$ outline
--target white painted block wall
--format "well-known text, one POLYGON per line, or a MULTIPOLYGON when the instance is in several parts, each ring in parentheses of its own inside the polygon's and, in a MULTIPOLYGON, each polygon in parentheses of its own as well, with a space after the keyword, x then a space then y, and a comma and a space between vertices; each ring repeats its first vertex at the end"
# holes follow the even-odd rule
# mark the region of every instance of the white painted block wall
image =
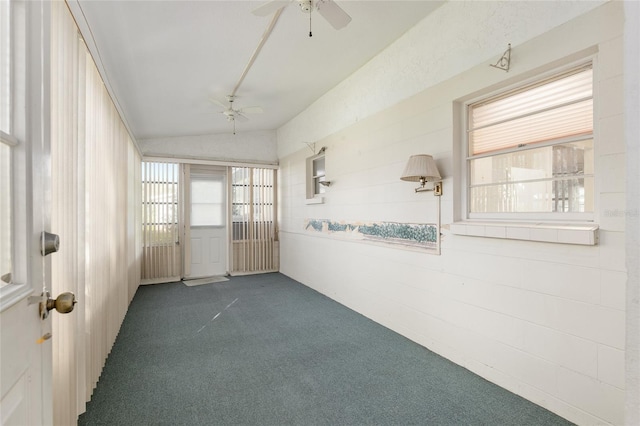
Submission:
POLYGON ((625 355, 625 163, 623 65, 623 7, 621 3, 565 2, 449 2, 342 84, 278 131, 281 262, 282 272, 494 382, 580 424, 620 424, 624 423, 625 355), (443 176, 442 219, 445 226, 458 218, 460 132, 454 113, 456 102, 593 53, 594 57, 596 109, 596 221, 600 226, 600 245, 584 246, 460 236, 444 230, 441 257, 420 251, 344 240, 303 231, 305 218, 357 221, 435 222, 437 201, 430 193, 414 194, 412 184, 398 180, 410 154, 426 153, 434 155, 443 176), (316 147, 326 146, 326 177, 334 183, 326 191, 324 204, 305 204, 305 158, 312 154, 303 142, 316 142, 316 147), (510 41, 513 46, 511 71, 507 73, 490 68, 510 41))

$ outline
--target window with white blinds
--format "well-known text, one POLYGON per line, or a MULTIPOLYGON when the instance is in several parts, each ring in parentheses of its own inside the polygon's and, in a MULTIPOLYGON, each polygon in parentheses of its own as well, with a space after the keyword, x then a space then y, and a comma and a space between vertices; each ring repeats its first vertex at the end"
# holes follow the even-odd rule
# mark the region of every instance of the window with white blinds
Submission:
POLYGON ((143 162, 141 171, 142 183, 142 223, 143 245, 143 279, 155 279, 169 277, 179 277, 181 273, 179 264, 180 252, 178 244, 179 238, 179 165, 175 163, 153 162, 143 162))
POLYGON ((231 177, 232 251, 232 273, 252 273, 278 271, 278 254, 276 224, 276 171, 272 169, 244 167, 232 167, 230 171, 231 177))
POLYGON ((537 213, 554 220, 561 212, 564 219, 573 214, 577 219, 586 219, 585 214, 593 212, 594 183, 593 128, 593 71, 591 63, 537 82, 468 105, 468 212, 471 217, 487 215, 522 213, 537 213))

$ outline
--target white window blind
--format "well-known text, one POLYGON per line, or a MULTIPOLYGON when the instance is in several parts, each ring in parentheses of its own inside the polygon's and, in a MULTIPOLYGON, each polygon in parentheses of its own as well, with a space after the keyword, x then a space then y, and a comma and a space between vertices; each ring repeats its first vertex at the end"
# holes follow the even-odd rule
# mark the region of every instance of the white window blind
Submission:
POLYGON ((529 218, 554 220, 561 218, 556 214, 563 213, 562 219, 589 220, 585 213, 593 212, 594 192, 593 117, 592 68, 589 64, 472 104, 468 106, 468 213, 470 218, 513 218, 512 213, 535 214, 529 218))
POLYGON ((543 82, 475 104, 470 106, 469 145, 470 156, 537 143, 546 142, 583 135, 591 134, 593 125, 592 68, 588 67, 579 69, 543 82))
POLYGON ((225 226, 225 220, 224 207, 225 203, 224 179, 221 177, 200 177, 192 175, 191 180, 191 226, 225 226))
POLYGON ((232 213, 232 273, 250 273, 278 271, 278 253, 276 227, 276 171, 272 169, 231 167, 232 213))
POLYGON ((180 276, 180 250, 177 244, 179 240, 179 165, 175 163, 151 162, 143 162, 142 167, 142 190, 143 254, 143 279, 175 278, 180 276))
POLYGON ((51 5, 51 173, 52 206, 51 229, 61 235, 61 249, 51 259, 52 295, 71 290, 77 295, 79 302, 71 315, 52 315, 53 401, 53 424, 75 424, 99 378, 131 299, 140 281, 141 250, 140 231, 140 157, 113 103, 89 52, 81 41, 74 21, 65 2, 53 1, 51 5))

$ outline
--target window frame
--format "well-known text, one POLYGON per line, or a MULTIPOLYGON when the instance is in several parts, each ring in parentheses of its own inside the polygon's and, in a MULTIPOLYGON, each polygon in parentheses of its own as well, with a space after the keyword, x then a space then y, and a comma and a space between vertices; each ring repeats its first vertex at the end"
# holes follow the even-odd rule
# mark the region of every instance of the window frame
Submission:
POLYGON ((0 108, 2 116, 0 116, 0 145, 7 155, 8 166, 2 170, 3 178, 6 173, 7 179, 5 183, 8 188, 8 194, 4 194, 8 200, 2 200, 8 202, 7 215, 6 219, 8 223, 0 223, 1 232, 6 226, 8 241, 2 243, 6 251, 2 256, 7 255, 8 265, 8 270, 4 269, 3 259, 0 263, 0 288, 13 284, 14 270, 14 241, 15 237, 13 204, 14 200, 14 184, 15 180, 14 171, 14 147, 19 146, 19 141, 13 134, 14 99, 13 86, 14 72, 13 65, 14 61, 13 54, 14 28, 13 9, 14 5, 12 1, 3 1, 1 6, 4 12, 0 17, 0 27, 1 31, 0 36, 0 65, 3 69, 0 69, 0 87, 6 98, 0 99, 0 108))
POLYGON ((494 86, 490 89, 469 99, 458 102, 458 113, 460 128, 460 143, 459 150, 461 178, 460 183, 460 218, 468 223, 475 222, 536 223, 559 224, 591 224, 595 222, 598 203, 598 192, 595 178, 597 174, 597 163, 596 159, 597 145, 597 57, 592 55, 562 66, 558 66, 529 74, 527 78, 523 78, 498 87, 494 86), (471 212, 471 162, 475 159, 498 156, 504 154, 521 152, 551 146, 555 146, 589 139, 593 140, 594 161, 593 168, 593 212, 491 212, 487 213, 471 212), (590 67, 593 73, 592 88, 593 110, 593 125, 591 135, 582 135, 558 139, 548 142, 535 143, 525 148, 517 147, 503 149, 475 155, 470 155, 470 122, 471 106, 477 104, 524 91, 528 87, 535 87, 555 78, 561 78, 563 74, 586 67, 590 67))
MULTIPOLYGON (((260 183, 256 183, 255 171, 262 170, 274 170, 270 168, 252 167, 238 167, 232 166, 230 169, 230 207, 231 239, 232 243, 250 241, 252 240, 251 236, 252 230, 258 227, 263 227, 268 228, 276 225, 276 221, 274 208, 276 201, 276 180, 275 171, 270 184, 260 183), (265 190, 269 193, 270 202, 256 200, 256 193, 258 188, 265 190), (247 209, 246 220, 238 220, 234 212, 234 207, 242 207, 247 209), (265 219, 256 217, 256 211, 260 211, 260 216, 264 216, 264 210, 265 206, 269 207, 273 213, 273 217, 265 219), (235 180, 237 171, 246 170, 248 182, 240 182, 235 180), (248 194, 249 199, 242 202, 235 199, 236 191, 234 190, 242 188, 243 197, 248 194)), ((244 171, 241 177, 245 178, 244 171)))
POLYGON ((306 161, 306 199, 312 199, 321 197, 326 193, 326 188, 322 185, 318 183, 326 180, 326 154, 324 150, 321 150, 318 154, 308 157, 306 161), (324 160, 324 174, 314 174, 314 166, 319 159, 324 160), (316 186, 318 190, 316 193, 316 186))
POLYGON ((27 82, 36 66, 29 59, 29 51, 40 46, 38 40, 29 40, 27 36, 29 21, 29 6, 26 2, 9 0, 9 15, 8 66, 9 75, 8 86, 10 93, 9 129, 2 130, 0 143, 10 147, 10 181, 11 272, 11 282, 0 287, 0 313, 38 289, 37 280, 32 282, 28 278, 28 257, 33 243, 17 236, 27 235, 28 216, 31 204, 32 189, 27 186, 28 165, 31 157, 27 136, 35 122, 29 118, 34 109, 41 106, 29 104, 27 97, 27 82))
POLYGON ((152 160, 154 159, 143 159, 141 163, 141 198, 140 202, 141 214, 141 228, 143 245, 147 247, 162 247, 173 246, 179 243, 180 237, 181 216, 180 203, 182 202, 180 168, 179 164, 152 160), (152 200, 148 198, 158 194, 157 190, 161 187, 170 185, 174 187, 170 193, 175 195, 175 199, 152 200), (173 221, 150 220, 149 215, 156 213, 166 213, 170 210, 173 221), (172 171, 166 170, 161 173, 144 169, 162 164, 164 167, 171 166, 177 168, 172 171), (167 228, 174 227, 172 231, 161 230, 162 225, 167 228), (144 174, 151 172, 151 177, 144 174))

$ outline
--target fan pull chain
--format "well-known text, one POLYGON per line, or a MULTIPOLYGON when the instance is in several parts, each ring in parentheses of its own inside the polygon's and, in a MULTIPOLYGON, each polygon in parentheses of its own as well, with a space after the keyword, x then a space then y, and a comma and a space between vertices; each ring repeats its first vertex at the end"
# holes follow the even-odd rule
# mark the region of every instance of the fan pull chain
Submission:
POLYGON ((310 11, 309 16, 309 37, 312 37, 312 29, 311 22, 312 16, 311 18, 312 13, 310 11))

